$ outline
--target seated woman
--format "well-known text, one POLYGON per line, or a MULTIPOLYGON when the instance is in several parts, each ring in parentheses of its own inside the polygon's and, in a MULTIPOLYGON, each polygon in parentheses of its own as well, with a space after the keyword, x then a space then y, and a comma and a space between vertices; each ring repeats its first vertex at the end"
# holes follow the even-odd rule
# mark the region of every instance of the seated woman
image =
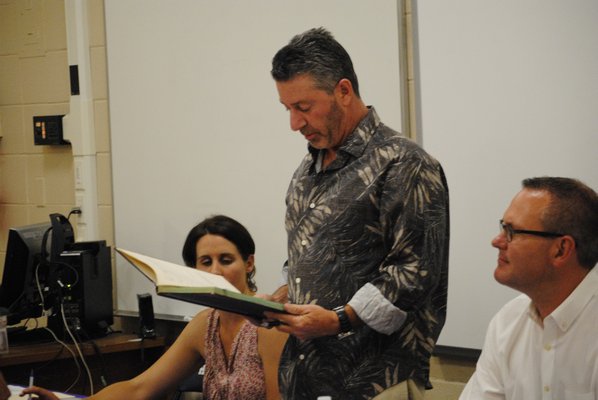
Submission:
MULTIPOLYGON (((277 374, 280 356, 288 335, 273 330, 257 327, 239 315, 212 309, 207 309, 197 314, 188 324, 165 354, 143 373, 130 380, 116 383, 105 388, 89 398, 94 400, 109 399, 122 399, 125 394, 127 399, 158 399, 175 390, 178 384, 199 369, 202 357, 205 361, 205 373, 203 383, 203 396, 209 400, 228 399, 279 399, 277 374)), ((183 248, 183 258, 187 266, 223 276, 243 293, 252 294, 257 290, 253 277, 255 273, 255 245, 248 231, 238 222, 228 217, 219 215, 206 219, 190 230, 183 248)), ((24 394, 35 394, 44 400, 54 400, 58 398, 44 388, 32 387, 24 390, 24 394)))

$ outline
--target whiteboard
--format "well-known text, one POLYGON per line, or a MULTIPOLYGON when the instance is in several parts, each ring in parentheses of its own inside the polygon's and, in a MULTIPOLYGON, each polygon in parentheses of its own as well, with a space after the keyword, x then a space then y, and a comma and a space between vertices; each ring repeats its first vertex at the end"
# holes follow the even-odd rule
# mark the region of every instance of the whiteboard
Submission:
MULTIPOLYGON (((308 0, 300 2, 273 0, 176 0, 105 0, 105 11, 115 229, 115 246, 182 264, 180 251, 188 230, 205 217, 220 213, 236 218, 247 227, 256 241, 257 288, 264 293, 270 293, 281 284, 280 270, 286 258, 286 234, 284 230, 284 196, 292 173, 306 152, 306 142, 299 134, 291 132, 287 113, 279 102, 275 85, 269 74, 272 56, 294 35, 313 27, 324 26, 349 50, 359 79, 362 97, 367 104, 373 104, 384 122, 400 131, 401 116, 398 12, 396 0, 377 0, 375 4, 358 0, 308 0)), ((136 293, 154 293, 153 286, 121 258, 117 257, 116 273, 117 309, 123 314, 138 312, 136 293)), ((199 309, 193 305, 154 296, 153 302, 155 314, 182 317, 194 315, 199 309)))
POLYGON ((598 3, 594 0, 505 0, 459 0, 455 1, 417 1, 416 20, 418 57, 420 112, 419 121, 424 148, 441 161, 445 169, 450 189, 451 215, 451 234, 448 311, 447 321, 439 340, 440 345, 478 349, 482 347, 487 325, 496 311, 518 293, 497 283, 492 279, 498 253, 489 244, 498 231, 498 221, 514 195, 519 191, 521 180, 528 177, 550 175, 575 177, 598 190, 598 13, 598 3))

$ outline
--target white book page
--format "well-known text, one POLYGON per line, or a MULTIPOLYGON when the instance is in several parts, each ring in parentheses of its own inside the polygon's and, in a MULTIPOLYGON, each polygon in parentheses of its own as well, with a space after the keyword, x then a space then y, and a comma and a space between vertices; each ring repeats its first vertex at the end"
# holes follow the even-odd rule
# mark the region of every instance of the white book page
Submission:
POLYGON ((239 290, 236 288, 222 276, 213 274, 162 260, 136 253, 128 250, 118 249, 120 251, 154 268, 158 284, 163 285, 189 287, 217 287, 239 293, 239 290))

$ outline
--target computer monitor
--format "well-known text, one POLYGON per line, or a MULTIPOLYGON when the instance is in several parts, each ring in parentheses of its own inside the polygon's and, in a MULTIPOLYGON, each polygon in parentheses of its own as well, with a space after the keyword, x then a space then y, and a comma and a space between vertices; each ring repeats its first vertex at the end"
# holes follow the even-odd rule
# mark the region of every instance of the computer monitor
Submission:
POLYGON ((36 318, 42 316, 43 292, 49 271, 47 263, 43 261, 44 254, 48 253, 49 249, 50 223, 40 223, 9 229, 5 262, 2 280, 0 287, 0 307, 8 309, 8 325, 14 325, 27 318, 36 318), (45 245, 45 249, 41 248, 45 245))
POLYGON ((50 214, 50 222, 9 229, 4 271, 0 291, 0 308, 8 308, 8 325, 15 325, 26 319, 41 317, 45 309, 48 319, 47 324, 58 336, 65 337, 65 328, 89 336, 100 336, 106 333, 109 325, 113 324, 111 263, 110 250, 105 241, 75 242, 72 227, 66 218, 59 214, 50 214))

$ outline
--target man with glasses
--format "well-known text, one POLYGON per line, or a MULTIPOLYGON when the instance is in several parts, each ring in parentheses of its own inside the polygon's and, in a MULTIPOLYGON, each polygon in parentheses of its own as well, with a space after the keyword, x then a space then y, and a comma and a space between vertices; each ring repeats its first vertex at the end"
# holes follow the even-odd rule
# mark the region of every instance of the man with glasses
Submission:
POLYGON ((417 145, 382 123, 373 107, 366 106, 360 96, 356 75, 349 55, 327 30, 316 28, 296 36, 273 57, 272 70, 280 101, 289 113, 291 130, 300 132, 308 142, 308 153, 294 174, 287 192, 286 228, 288 235, 288 296, 291 304, 284 305, 288 314, 270 314, 271 318, 282 322, 278 329, 291 334, 280 363, 280 384, 284 399, 312 399, 325 395, 342 400, 379 398, 398 399, 421 398, 429 376, 429 360, 446 316, 448 261, 448 191, 441 165, 417 145))
POLYGON ((523 180, 523 189, 515 196, 500 222, 500 232, 491 242, 499 251, 494 277, 498 282, 524 293, 505 305, 491 321, 481 355, 474 373, 461 395, 460 400, 506 399, 511 400, 549 399, 598 399, 598 271, 594 267, 598 260, 598 196, 594 190, 577 180, 566 178, 543 177, 523 180))

